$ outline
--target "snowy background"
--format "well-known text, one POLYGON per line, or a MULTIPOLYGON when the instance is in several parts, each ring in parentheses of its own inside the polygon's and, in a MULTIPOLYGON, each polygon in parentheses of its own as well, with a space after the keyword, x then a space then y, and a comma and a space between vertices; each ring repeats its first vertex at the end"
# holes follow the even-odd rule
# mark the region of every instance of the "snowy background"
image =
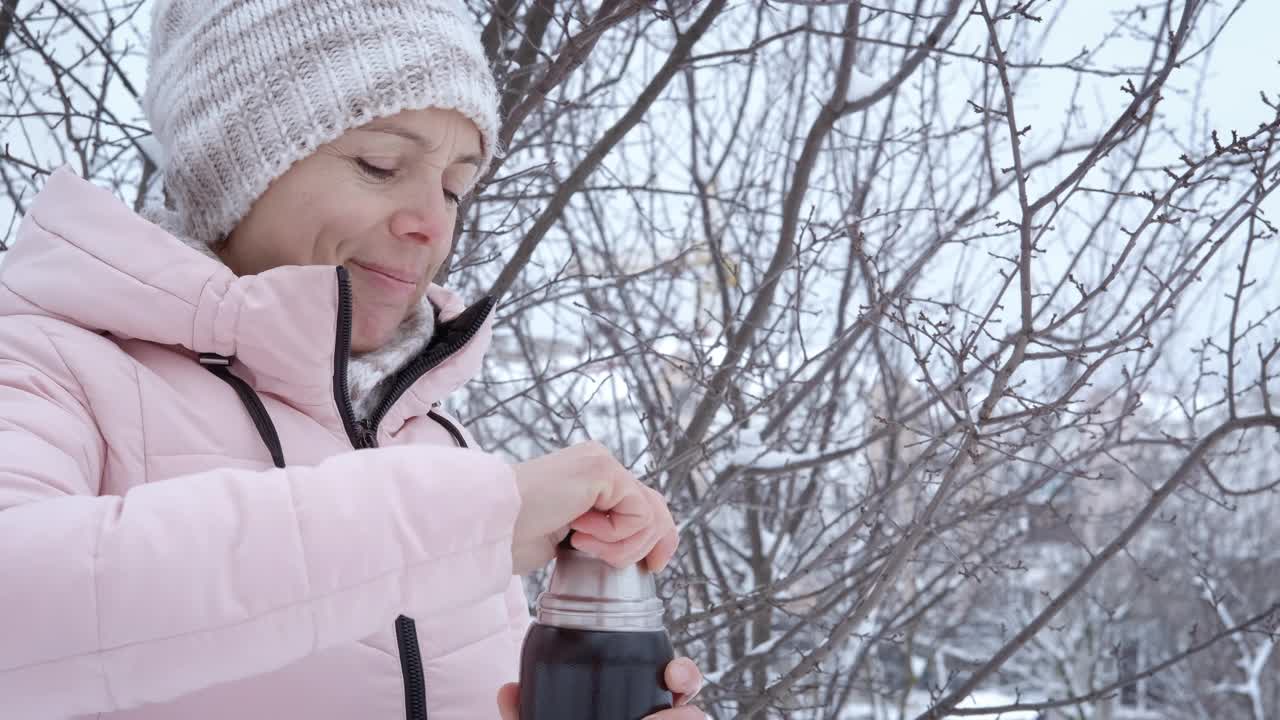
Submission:
MULTIPOLYGON (((468 208, 447 281, 468 296, 501 293, 500 324, 484 378, 453 402, 488 447, 519 459, 594 437, 669 497, 683 533, 679 560, 661 580, 673 637, 711 680, 699 699, 714 717, 888 719, 938 716, 1004 718, 1264 718, 1280 716, 1276 540, 1280 340, 1275 142, 1280 98, 1279 4, 1273 0, 793 2, 551 3, 471 2, 503 89, 509 155, 468 208)), ((148 2, 7 0, 0 111, 3 242, 14 243, 19 215, 50 169, 66 164, 136 205, 164 200, 137 97, 145 87, 148 2)))

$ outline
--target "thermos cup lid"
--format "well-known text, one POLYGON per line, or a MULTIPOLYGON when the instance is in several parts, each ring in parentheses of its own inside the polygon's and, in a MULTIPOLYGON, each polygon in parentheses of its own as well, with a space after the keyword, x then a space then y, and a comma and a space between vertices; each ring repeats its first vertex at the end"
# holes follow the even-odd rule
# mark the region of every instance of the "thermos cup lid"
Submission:
POLYGON ((663 603, 657 596, 654 576, 638 564, 619 569, 572 548, 567 539, 559 545, 547 592, 539 596, 537 602, 537 622, 544 625, 585 630, 646 632, 662 630, 663 603))

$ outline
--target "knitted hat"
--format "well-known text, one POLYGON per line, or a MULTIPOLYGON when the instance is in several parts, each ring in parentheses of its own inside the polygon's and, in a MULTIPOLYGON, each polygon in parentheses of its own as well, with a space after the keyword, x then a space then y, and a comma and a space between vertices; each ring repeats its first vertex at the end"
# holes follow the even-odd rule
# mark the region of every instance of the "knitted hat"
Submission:
POLYGON ((299 160, 353 128, 404 110, 432 107, 457 111, 472 120, 482 137, 483 175, 497 149, 497 93, 475 21, 460 0, 158 0, 153 6, 149 77, 143 105, 161 151, 165 186, 187 235, 213 246, 220 243, 273 181, 299 160))

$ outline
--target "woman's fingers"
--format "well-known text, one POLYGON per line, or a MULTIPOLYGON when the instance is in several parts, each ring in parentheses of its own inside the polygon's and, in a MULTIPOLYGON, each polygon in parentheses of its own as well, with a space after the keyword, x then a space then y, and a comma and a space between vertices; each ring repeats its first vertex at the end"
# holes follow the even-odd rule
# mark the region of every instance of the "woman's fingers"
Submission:
POLYGON ((635 482, 635 492, 617 505, 617 511, 593 510, 579 517, 570 525, 576 532, 571 542, 575 548, 591 554, 619 567, 643 561, 653 573, 662 570, 674 554, 678 541, 674 521, 665 500, 659 492, 635 482))
POLYGON ((659 537, 658 541, 650 552, 645 558, 646 567, 653 573, 661 572, 667 565, 674 555, 678 545, 678 534, 674 527, 659 537))
POLYGON ((576 532, 587 534, 606 543, 615 543, 624 541, 645 530, 653 523, 652 507, 647 504, 644 508, 638 511, 635 505, 614 511, 591 510, 575 519, 569 526, 576 532))
POLYGON ((658 520, 655 524, 658 538, 656 543, 645 557, 646 567, 652 572, 660 572, 668 563, 673 556, 678 545, 678 534, 673 518, 665 500, 658 491, 646 487, 651 501, 654 505, 658 520))
POLYGON ((698 707, 687 705, 661 711, 646 717, 645 720, 704 720, 705 715, 698 707))
POLYGON ((625 541, 614 543, 607 543, 589 535, 575 532, 570 541, 571 545, 577 549, 599 558, 612 565, 619 568, 638 563, 657 542, 657 535, 650 528, 625 541))
POLYGON ((668 664, 664 672, 664 678, 667 686, 675 696, 675 704, 678 706, 687 704, 702 689, 703 677, 695 662, 688 657, 679 657, 668 664))
POLYGON ((515 683, 508 683, 499 688, 497 699, 501 720, 518 720, 519 686, 515 683))
POLYGON ((617 567, 643 562, 654 572, 664 568, 674 554, 678 540, 672 515, 661 493, 645 486, 602 447, 594 443, 585 443, 516 465, 517 483, 522 499, 522 508, 513 542, 513 568, 518 572, 544 563, 554 538, 563 536, 567 526, 555 522, 555 513, 577 513, 566 525, 574 531, 572 545, 617 567), (587 491, 575 499, 573 485, 587 491))

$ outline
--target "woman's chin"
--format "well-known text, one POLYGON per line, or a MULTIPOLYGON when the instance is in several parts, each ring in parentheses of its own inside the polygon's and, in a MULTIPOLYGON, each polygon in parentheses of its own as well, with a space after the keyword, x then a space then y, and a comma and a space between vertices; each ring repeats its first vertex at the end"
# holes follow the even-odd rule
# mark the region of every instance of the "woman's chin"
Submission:
POLYGON ((353 354, 366 353, 378 349, 391 340, 403 316, 399 318, 384 317, 369 321, 356 320, 352 331, 351 350, 353 354))

